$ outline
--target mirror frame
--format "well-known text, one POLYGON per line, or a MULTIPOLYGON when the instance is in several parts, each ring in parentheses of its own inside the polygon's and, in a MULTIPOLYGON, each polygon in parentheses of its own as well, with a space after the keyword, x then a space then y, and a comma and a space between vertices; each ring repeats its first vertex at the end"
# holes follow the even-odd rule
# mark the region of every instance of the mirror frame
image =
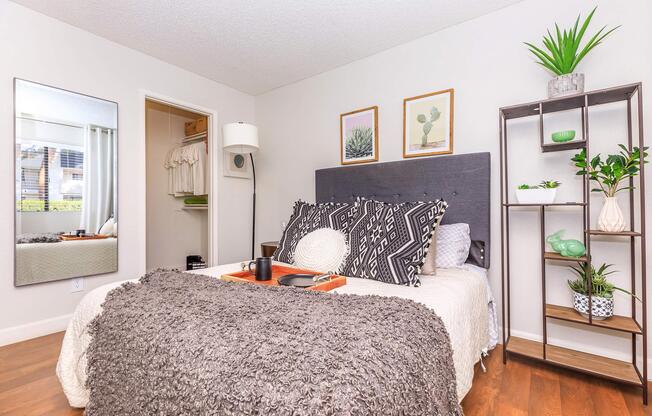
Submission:
POLYGON ((102 98, 88 94, 78 92, 18 77, 13 77, 13 136, 11 144, 12 163, 13 171, 13 191, 12 206, 14 218, 13 225, 13 232, 12 236, 13 240, 12 250, 13 272, 13 281, 14 287, 18 288, 31 286, 39 284, 44 284, 95 276, 101 276, 116 273, 120 270, 119 263, 120 237, 116 237, 116 266, 115 270, 103 273, 86 275, 80 275, 72 277, 59 278, 24 284, 17 285, 17 263, 16 259, 17 251, 16 236, 18 216, 16 206, 16 176, 17 160, 16 156, 17 112, 17 83, 21 81, 38 85, 97 100, 108 102, 114 104, 116 109, 116 131, 115 150, 116 154, 115 173, 115 192, 116 218, 120 218, 119 212, 120 208, 119 199, 119 191, 120 187, 119 178, 119 164, 120 160, 119 153, 120 124, 119 109, 119 103, 115 101, 102 98))

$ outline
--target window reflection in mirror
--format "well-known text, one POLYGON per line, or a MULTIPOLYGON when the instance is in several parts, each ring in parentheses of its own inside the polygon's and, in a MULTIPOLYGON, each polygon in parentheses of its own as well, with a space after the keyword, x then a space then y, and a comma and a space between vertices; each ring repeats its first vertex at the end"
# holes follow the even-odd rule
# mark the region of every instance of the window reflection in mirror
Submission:
POLYGON ((118 111, 116 103, 27 81, 15 79, 15 189, 16 216, 15 285, 19 286, 83 276, 103 274, 117 271, 117 127, 118 111))

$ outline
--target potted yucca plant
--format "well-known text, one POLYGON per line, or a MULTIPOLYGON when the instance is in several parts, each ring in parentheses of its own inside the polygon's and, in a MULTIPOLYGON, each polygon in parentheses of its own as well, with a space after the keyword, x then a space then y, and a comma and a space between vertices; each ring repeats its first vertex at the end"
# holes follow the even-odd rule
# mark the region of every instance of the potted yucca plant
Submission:
POLYGON ((580 93, 584 92, 584 74, 574 72, 577 66, 588 53, 597 46, 610 34, 620 26, 605 31, 606 25, 596 33, 580 48, 581 43, 592 18, 597 8, 595 7, 580 26, 580 15, 572 28, 561 30, 555 22, 555 35, 551 34, 549 29, 543 40, 543 48, 538 47, 531 43, 525 42, 531 52, 539 60, 536 62, 557 76, 548 82, 548 98, 580 93))
MULTIPOLYGON (((614 302, 613 293, 617 290, 630 295, 640 301, 638 297, 630 292, 616 286, 607 280, 607 276, 616 272, 607 270, 614 265, 608 264, 602 264, 597 270, 591 264, 591 273, 592 277, 591 286, 591 308, 593 319, 598 320, 603 320, 613 316, 614 302)), ((589 309, 588 294, 588 290, 587 263, 578 262, 578 267, 569 266, 579 278, 572 281, 568 280, 568 284, 573 293, 573 297, 574 309, 582 315, 588 318, 589 309)))

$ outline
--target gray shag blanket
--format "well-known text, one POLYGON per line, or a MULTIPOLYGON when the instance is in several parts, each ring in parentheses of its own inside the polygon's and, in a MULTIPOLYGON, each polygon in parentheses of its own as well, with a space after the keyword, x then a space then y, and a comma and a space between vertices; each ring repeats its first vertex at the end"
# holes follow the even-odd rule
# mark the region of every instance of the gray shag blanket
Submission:
POLYGON ((17 244, 42 243, 56 243, 60 242, 59 234, 55 233, 27 233, 25 234, 19 234, 16 239, 17 244))
POLYGON ((128 283, 108 293, 102 312, 90 324, 91 342, 88 351, 88 387, 91 393, 85 415, 459 415, 463 414, 457 399, 455 374, 449 336, 440 318, 431 310, 412 301, 392 297, 341 295, 308 291, 300 289, 224 282, 214 278, 168 270, 158 270, 141 277, 140 284, 128 283))

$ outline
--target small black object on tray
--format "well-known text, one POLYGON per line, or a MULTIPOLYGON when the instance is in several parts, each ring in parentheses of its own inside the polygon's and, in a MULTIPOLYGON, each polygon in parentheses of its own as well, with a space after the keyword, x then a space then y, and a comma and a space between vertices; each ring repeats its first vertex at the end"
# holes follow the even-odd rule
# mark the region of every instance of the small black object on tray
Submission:
POLYGON ((314 280, 314 277, 320 275, 312 274, 290 274, 279 277, 277 281, 279 285, 288 286, 292 286, 302 288, 306 288, 311 287, 317 284, 318 282, 314 280))

